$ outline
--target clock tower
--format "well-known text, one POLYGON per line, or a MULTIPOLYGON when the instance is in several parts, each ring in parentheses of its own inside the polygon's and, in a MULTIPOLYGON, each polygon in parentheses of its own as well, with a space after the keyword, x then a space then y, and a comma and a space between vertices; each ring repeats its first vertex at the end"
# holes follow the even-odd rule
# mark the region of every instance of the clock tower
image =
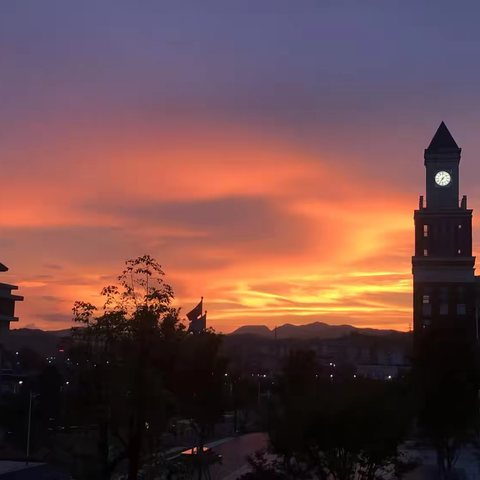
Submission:
POLYGON ((475 311, 475 278, 474 273, 475 259, 472 255, 472 210, 467 208, 467 196, 459 197, 459 167, 461 151, 443 121, 424 154, 426 173, 426 203, 421 195, 418 210, 414 211, 415 233, 415 252, 412 258, 413 287, 414 335, 416 343, 429 330, 445 327, 460 329, 465 338, 473 340, 477 338, 475 311))

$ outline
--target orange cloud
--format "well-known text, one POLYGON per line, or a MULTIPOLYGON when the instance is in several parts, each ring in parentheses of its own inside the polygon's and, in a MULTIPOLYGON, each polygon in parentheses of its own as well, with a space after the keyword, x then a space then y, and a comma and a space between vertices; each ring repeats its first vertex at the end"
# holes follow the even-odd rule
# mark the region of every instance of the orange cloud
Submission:
MULTIPOLYGON (((341 159, 325 158, 294 143, 219 125, 194 126, 177 130, 165 127, 157 136, 147 132, 127 132, 120 128, 97 135, 93 126, 77 136, 70 131, 45 140, 37 154, 38 162, 21 175, 13 170, 3 192, 7 202, 0 215, 2 259, 11 269, 5 280, 17 282, 26 301, 17 308, 23 325, 31 323, 50 329, 69 327, 70 308, 77 298, 98 303, 100 288, 114 280, 125 259, 148 252, 162 263, 177 294, 177 303, 188 308, 204 295, 212 326, 227 332, 244 323, 264 323, 272 326, 282 320, 299 323, 325 319, 331 322, 407 329, 411 317, 410 297, 411 287, 409 258, 412 242, 412 211, 415 200, 401 191, 393 191, 353 166, 346 176, 341 159)), ((16 144, 9 152, 13 160, 21 163, 32 151, 16 144)))

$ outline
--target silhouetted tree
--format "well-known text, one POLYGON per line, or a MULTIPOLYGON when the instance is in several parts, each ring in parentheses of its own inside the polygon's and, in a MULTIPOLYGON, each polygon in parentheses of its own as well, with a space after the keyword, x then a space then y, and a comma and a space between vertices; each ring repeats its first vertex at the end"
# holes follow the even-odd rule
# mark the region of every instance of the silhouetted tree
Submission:
POLYGON ((230 372, 228 376, 230 392, 230 403, 234 413, 234 431, 240 430, 244 430, 249 420, 249 413, 257 408, 258 404, 258 385, 249 377, 242 376, 237 372, 230 372))
POLYGON ((437 453, 440 479, 448 476, 455 464, 462 447, 473 440, 479 424, 478 381, 475 344, 469 339, 465 339, 464 334, 461 330, 452 328, 434 329, 424 336, 415 356, 414 375, 418 406, 418 417, 419 423, 437 453))
POLYGON ((341 480, 370 480, 384 478, 380 475, 392 475, 401 461, 398 448, 408 431, 410 419, 408 396, 402 385, 394 382, 357 381, 337 382, 323 379, 316 366, 313 354, 308 352, 294 352, 290 356, 278 381, 278 388, 274 395, 268 426, 270 442, 270 451, 276 458, 272 460, 264 456, 251 459, 257 476, 252 478, 330 479, 341 480))
POLYGON ((29 348, 21 348, 17 357, 17 361, 21 370, 27 372, 34 371, 38 371, 42 370, 45 366, 46 362, 45 358, 29 348))
POLYGON ((161 434, 165 429, 173 409, 172 396, 168 388, 172 381, 169 371, 175 364, 170 357, 176 355, 179 349, 171 344, 178 344, 184 335, 184 327, 179 320, 179 310, 172 307, 173 291, 162 279, 164 272, 155 260, 146 255, 133 260, 128 260, 124 271, 119 277, 119 285, 104 288, 102 294, 105 298, 103 309, 98 316, 96 306, 83 302, 75 302, 73 319, 82 325, 73 329, 74 347, 72 353, 72 363, 78 366, 76 382, 80 391, 85 388, 84 394, 88 407, 94 414, 94 420, 98 427, 98 462, 100 466, 99 478, 109 478, 117 464, 125 458, 128 462, 128 480, 135 480, 146 454, 155 454, 161 434), (113 460, 108 458, 114 445, 118 453, 113 460))
POLYGON ((214 333, 212 329, 198 334, 190 334, 183 340, 181 358, 177 368, 177 383, 176 392, 182 414, 191 421, 192 426, 197 436, 198 455, 202 456, 204 446, 207 438, 212 432, 214 425, 222 420, 227 404, 227 400, 225 386, 226 382, 227 364, 226 358, 220 355, 222 336, 214 333))

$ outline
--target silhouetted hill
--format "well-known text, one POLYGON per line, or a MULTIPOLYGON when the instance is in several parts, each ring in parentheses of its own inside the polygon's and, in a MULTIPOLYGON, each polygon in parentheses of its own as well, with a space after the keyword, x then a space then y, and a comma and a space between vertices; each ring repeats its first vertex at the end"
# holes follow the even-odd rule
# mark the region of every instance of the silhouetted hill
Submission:
MULTIPOLYGON (((368 328, 359 328, 349 325, 331 325, 320 322, 316 322, 305 325, 298 325, 286 324, 277 328, 276 334, 278 339, 312 339, 317 338, 328 339, 339 338, 355 332, 373 336, 384 336, 397 332, 394 330, 384 330, 368 328)), ((274 330, 270 330, 267 326, 247 326, 240 327, 229 335, 256 335, 269 338, 274 338, 275 334, 274 330)))
POLYGON ((274 333, 267 326, 261 325, 258 326, 254 325, 249 326, 248 325, 240 327, 230 334, 231 335, 239 334, 246 335, 257 335, 269 337, 273 337, 274 333))
MULTIPOLYGON (((295 339, 299 340, 320 339, 335 339, 344 337, 353 333, 357 333, 369 336, 383 337, 393 333, 400 333, 393 330, 381 330, 366 328, 359 328, 349 325, 330 325, 320 322, 316 322, 305 325, 298 325, 286 324, 277 328, 277 339, 295 339)), ((9 336, 5 343, 5 348, 12 352, 17 351, 23 348, 28 348, 43 356, 54 356, 58 351, 60 338, 69 336, 70 329, 55 331, 45 331, 38 329, 32 329, 23 328, 19 329, 13 329, 9 332, 9 336)), ((236 336, 247 336, 252 339, 257 338, 274 339, 275 335, 274 331, 263 325, 247 325, 239 328, 230 334, 229 337, 236 336)))
POLYGON ((70 331, 69 329, 56 331, 45 331, 38 329, 32 329, 22 328, 20 329, 14 329, 10 330, 7 340, 4 343, 4 347, 11 352, 18 351, 24 348, 30 349, 43 356, 54 356, 58 349, 60 339, 69 335, 70 331))

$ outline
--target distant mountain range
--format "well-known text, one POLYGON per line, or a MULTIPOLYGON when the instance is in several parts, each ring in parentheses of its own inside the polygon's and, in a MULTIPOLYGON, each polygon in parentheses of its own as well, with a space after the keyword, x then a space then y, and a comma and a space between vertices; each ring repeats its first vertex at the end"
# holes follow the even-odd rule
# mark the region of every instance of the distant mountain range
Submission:
MULTIPOLYGON (((395 333, 401 333, 394 330, 380 330, 368 328, 359 328, 349 325, 331 325, 319 322, 315 322, 307 325, 298 325, 286 324, 277 328, 276 335, 277 339, 331 339, 340 338, 355 333, 373 336, 386 336, 395 333)), ((30 349, 41 355, 46 357, 55 355, 59 348, 61 338, 70 335, 70 329, 55 331, 45 331, 38 329, 32 329, 23 328, 10 330, 9 335, 5 342, 6 349, 13 352, 26 348, 30 349)), ((252 335, 264 338, 275 339, 275 330, 264 326, 247 325, 239 328, 228 336, 252 335)))
POLYGON ((251 325, 242 326, 229 335, 255 335, 270 338, 287 339, 312 339, 316 338, 325 339, 330 339, 339 338, 354 333, 359 333, 364 335, 379 336, 384 336, 399 332, 395 330, 383 330, 368 328, 359 328, 349 325, 331 325, 320 322, 317 322, 305 325, 298 325, 286 324, 276 328, 276 334, 274 329, 270 329, 264 325, 259 326, 251 325))
POLYGON ((25 349, 30 349, 39 354, 46 357, 55 355, 59 348, 59 343, 62 337, 67 337, 70 333, 70 329, 55 331, 44 331, 40 329, 32 329, 23 328, 10 330, 6 340, 4 340, 4 346, 8 351, 13 352, 25 349))

